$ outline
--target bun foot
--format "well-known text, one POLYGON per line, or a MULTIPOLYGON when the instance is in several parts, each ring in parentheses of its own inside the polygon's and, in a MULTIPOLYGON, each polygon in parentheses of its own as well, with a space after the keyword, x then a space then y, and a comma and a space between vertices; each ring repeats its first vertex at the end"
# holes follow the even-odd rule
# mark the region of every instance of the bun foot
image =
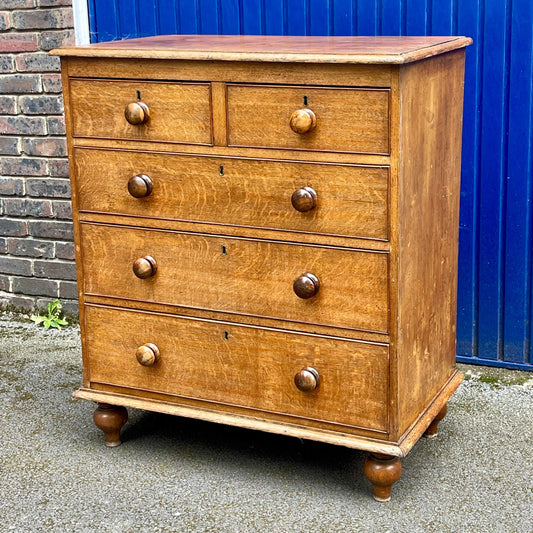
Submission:
POLYGON ((115 447, 121 445, 120 432, 121 428, 126 422, 128 418, 128 414, 126 408, 102 403, 99 403, 97 408, 94 413, 93 418, 95 425, 104 432, 106 446, 111 447, 115 447))
POLYGON ((380 502, 388 502, 391 498, 391 486, 400 478, 402 470, 400 459, 397 457, 379 454, 372 454, 365 459, 364 468, 364 473, 373 486, 374 492, 374 499, 380 502))
POLYGON ((447 412, 447 404, 445 404, 431 423, 428 428, 424 434, 424 437, 431 439, 431 438, 435 438, 438 434, 438 425, 440 421, 444 418, 447 412))

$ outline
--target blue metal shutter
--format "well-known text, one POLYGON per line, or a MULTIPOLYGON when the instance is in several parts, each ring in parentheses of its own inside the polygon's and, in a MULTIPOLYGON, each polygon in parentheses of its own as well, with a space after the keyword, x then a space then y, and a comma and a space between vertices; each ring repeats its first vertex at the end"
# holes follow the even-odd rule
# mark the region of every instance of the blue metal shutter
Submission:
POLYGON ((467 49, 464 113, 462 185, 460 237, 457 349, 459 361, 533 370, 531 351, 532 252, 531 247, 532 220, 531 211, 532 190, 533 98, 533 5, 531 0, 496 1, 484 0, 200 0, 89 0, 91 34, 93 42, 161 34, 278 34, 301 35, 466 35, 474 38, 474 45, 467 49))

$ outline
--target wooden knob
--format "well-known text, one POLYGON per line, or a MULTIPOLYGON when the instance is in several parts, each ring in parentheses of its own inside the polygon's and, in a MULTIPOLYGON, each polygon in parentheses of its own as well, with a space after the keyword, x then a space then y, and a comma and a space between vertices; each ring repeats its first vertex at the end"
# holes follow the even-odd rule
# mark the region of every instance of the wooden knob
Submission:
POLYGON ((297 372, 294 378, 294 382, 296 386, 300 391, 305 392, 310 392, 314 390, 319 386, 320 382, 320 378, 319 374, 317 370, 311 367, 307 367, 297 372))
POLYGON ((307 133, 313 130, 316 126, 317 121, 315 113, 309 109, 305 108, 303 109, 299 109, 295 111, 291 114, 290 121, 290 126, 292 130, 296 133, 301 134, 307 133))
POLYGON ((130 195, 136 198, 141 198, 146 197, 150 195, 153 189, 153 183, 149 176, 143 174, 139 174, 131 177, 128 181, 128 191, 130 195))
POLYGON ((310 273, 305 273, 296 279, 293 284, 293 289, 295 293, 299 298, 306 299, 310 298, 314 296, 318 293, 320 287, 320 283, 318 278, 314 274, 310 273))
POLYGON ((147 105, 141 101, 133 102, 127 105, 124 112, 127 122, 133 125, 139 125, 144 124, 149 121, 150 116, 149 109, 147 105))
POLYGON ((292 194, 291 199, 292 206, 299 212, 308 212, 316 207, 317 199, 317 193, 313 188, 309 187, 304 187, 297 190, 292 194))
POLYGON ((135 353, 137 360, 141 365, 149 367, 155 365, 160 357, 160 353, 158 348, 155 344, 151 343, 147 343, 137 348, 135 353))
POLYGON ((145 279, 151 277, 155 275, 157 271, 157 264, 154 258, 150 256, 144 256, 144 257, 136 259, 133 264, 133 271, 136 276, 141 279, 145 279))

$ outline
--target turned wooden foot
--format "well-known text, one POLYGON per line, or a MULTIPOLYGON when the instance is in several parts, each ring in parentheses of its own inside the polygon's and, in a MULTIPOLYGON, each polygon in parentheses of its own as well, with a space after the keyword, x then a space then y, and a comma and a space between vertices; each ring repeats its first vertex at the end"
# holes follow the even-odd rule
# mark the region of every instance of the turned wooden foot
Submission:
POLYGON ((397 457, 379 454, 371 454, 366 459, 364 465, 364 473, 373 486, 374 492, 374 499, 381 502, 385 502, 391 500, 391 486, 400 478, 402 470, 400 459, 397 457))
POLYGON ((447 412, 447 404, 445 404, 434 419, 424 434, 425 438, 435 438, 438 434, 438 425, 440 421, 444 418, 447 412))
POLYGON ((106 442, 104 443, 109 447, 115 447, 121 445, 120 432, 121 428, 126 422, 128 418, 128 414, 126 408, 102 403, 99 403, 97 408, 94 413, 93 417, 95 425, 104 432, 106 442))

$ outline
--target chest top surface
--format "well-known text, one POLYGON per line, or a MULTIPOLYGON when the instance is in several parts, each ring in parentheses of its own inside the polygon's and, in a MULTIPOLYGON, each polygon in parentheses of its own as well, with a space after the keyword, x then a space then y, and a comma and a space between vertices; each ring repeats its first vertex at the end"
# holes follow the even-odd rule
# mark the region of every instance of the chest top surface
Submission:
POLYGON ((54 55, 86 57, 108 57, 203 60, 276 62, 336 62, 356 64, 404 64, 467 46, 472 42, 471 38, 458 36, 316 36, 254 36, 232 35, 166 35, 100 43, 85 46, 67 47, 52 51, 54 55))

